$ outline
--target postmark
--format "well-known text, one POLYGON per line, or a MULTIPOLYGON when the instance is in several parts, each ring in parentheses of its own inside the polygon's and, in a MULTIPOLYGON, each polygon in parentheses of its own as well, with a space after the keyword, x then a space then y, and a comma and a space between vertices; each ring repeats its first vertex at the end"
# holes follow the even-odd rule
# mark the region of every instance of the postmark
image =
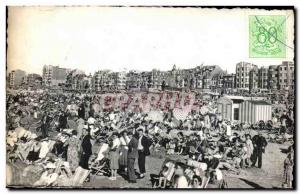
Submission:
POLYGON ((282 15, 250 15, 249 18, 249 58, 285 58, 286 54, 286 44, 285 46, 286 38, 286 26, 285 24, 286 16, 282 15))

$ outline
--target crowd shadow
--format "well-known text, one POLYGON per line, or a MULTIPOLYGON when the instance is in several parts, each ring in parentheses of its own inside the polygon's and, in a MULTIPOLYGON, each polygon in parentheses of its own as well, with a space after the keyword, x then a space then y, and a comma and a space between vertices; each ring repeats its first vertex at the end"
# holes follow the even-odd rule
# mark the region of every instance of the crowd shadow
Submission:
POLYGON ((287 154, 288 152, 288 148, 280 148, 281 153, 287 154))
POLYGON ((265 189, 265 188, 256 183, 253 182, 243 178, 238 178, 243 181, 247 184, 257 189, 265 189))

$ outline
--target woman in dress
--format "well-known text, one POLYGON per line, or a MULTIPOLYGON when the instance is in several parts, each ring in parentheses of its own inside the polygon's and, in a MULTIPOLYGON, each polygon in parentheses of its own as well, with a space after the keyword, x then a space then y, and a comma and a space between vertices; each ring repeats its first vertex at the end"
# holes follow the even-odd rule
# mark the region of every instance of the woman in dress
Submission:
POLYGON ((128 136, 127 135, 127 131, 123 131, 122 133, 121 131, 120 144, 120 149, 119 164, 120 170, 121 170, 125 173, 123 174, 127 174, 127 161, 128 145, 129 141, 130 141, 128 136))
POLYGON ((67 161, 69 162, 71 171, 74 173, 79 164, 79 148, 80 142, 78 137, 77 136, 77 131, 75 130, 72 131, 72 136, 67 140, 65 144, 68 145, 67 154, 67 161))
POLYGON ((119 168, 119 150, 120 142, 117 131, 112 134, 112 140, 110 144, 110 149, 109 153, 110 161, 111 177, 108 179, 112 180, 116 180, 117 172, 117 171, 119 168))
POLYGON ((253 153, 254 147, 253 149, 253 144, 251 139, 251 135, 249 134, 247 134, 246 137, 246 149, 247 147, 246 151, 247 150, 245 163, 250 166, 250 160, 253 153))

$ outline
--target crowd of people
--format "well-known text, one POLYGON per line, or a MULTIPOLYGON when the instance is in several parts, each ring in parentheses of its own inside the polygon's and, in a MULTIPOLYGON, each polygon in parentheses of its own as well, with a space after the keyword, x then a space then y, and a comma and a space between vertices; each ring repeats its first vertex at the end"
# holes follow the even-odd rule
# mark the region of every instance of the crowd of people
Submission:
MULTIPOLYGON (((261 129, 254 133, 250 126, 246 124, 233 125, 230 121, 223 120, 218 114, 210 112, 191 111, 180 119, 173 110, 164 111, 156 110, 145 112, 134 109, 117 109, 99 110, 99 97, 95 95, 66 94, 33 93, 25 92, 7 95, 7 150, 10 162, 20 160, 27 164, 43 164, 45 171, 41 178, 35 185, 59 185, 63 177, 73 177, 71 185, 78 184, 74 177, 81 178, 81 183, 89 180, 91 173, 99 173, 108 176, 111 181, 116 181, 119 175, 123 176, 129 183, 136 183, 138 179, 145 178, 147 166, 147 156, 162 152, 166 159, 158 175, 154 180, 153 187, 166 188, 207 188, 208 184, 213 183, 219 188, 227 188, 224 171, 231 171, 237 174, 241 174, 241 169, 255 167, 262 168, 263 162, 262 156, 268 144, 268 137, 263 134, 261 129), (134 169, 136 161, 138 165, 138 170, 134 169), (85 171, 85 177, 78 175, 85 171), (175 156, 177 160, 169 159, 175 156)), ((287 158, 284 162, 284 175, 287 186, 291 188, 293 163, 293 146, 289 146, 287 158)), ((286 133, 286 119, 292 120, 284 113, 279 119, 280 129, 286 133)), ((200 102, 207 106, 210 102, 200 102)))

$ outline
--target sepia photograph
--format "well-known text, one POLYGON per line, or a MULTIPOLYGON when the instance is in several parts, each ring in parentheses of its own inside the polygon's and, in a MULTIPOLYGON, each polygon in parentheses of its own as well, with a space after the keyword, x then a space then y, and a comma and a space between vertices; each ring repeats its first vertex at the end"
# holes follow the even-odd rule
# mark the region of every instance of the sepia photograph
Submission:
POLYGON ((231 190, 235 189, 252 190, 296 190, 295 133, 296 129, 295 22, 295 10, 294 6, 278 7, 224 7, 170 6, 7 6, 6 29, 6 123, 5 127, 6 187, 10 189, 95 189, 191 190, 231 190))

